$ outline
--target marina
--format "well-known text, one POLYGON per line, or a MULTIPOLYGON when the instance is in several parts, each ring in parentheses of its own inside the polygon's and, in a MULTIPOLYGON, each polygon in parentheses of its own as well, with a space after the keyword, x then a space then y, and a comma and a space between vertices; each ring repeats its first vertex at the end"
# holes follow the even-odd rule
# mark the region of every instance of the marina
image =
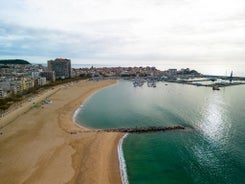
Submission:
POLYGON ((197 76, 177 76, 168 78, 166 77, 159 76, 151 77, 153 76, 145 77, 137 77, 132 80, 133 82, 133 86, 136 87, 141 87, 146 83, 147 83, 147 87, 153 87, 153 88, 157 87, 156 83, 161 82, 166 82, 182 84, 197 86, 208 87, 212 88, 214 90, 218 90, 221 88, 232 86, 240 85, 244 85, 245 83, 245 77, 235 77, 231 76, 229 77, 225 76, 203 75, 197 76))

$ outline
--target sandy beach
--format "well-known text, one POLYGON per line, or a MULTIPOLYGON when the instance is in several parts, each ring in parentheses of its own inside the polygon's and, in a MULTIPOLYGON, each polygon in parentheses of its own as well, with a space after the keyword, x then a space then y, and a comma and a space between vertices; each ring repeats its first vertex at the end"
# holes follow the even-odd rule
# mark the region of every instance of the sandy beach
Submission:
POLYGON ((123 135, 119 133, 108 133, 92 131, 78 127, 72 120, 73 113, 90 95, 105 87, 116 83, 116 81, 102 81, 98 82, 86 81, 71 84, 72 85, 54 89, 51 94, 42 94, 35 103, 26 104, 21 108, 14 112, 10 112, 6 117, 0 120, 0 125, 5 125, 0 130, 0 183, 6 183, 10 184, 21 183, 50 183, 54 184, 67 183, 81 183, 98 184, 121 183, 117 150, 117 146, 120 139, 123 135), (54 103, 50 104, 40 104, 41 100, 47 97, 54 103))

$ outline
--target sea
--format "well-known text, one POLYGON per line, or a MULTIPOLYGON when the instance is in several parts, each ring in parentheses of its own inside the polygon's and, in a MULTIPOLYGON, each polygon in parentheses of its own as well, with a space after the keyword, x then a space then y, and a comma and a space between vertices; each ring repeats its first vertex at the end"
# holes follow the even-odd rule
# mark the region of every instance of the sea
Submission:
POLYGON ((104 89, 91 96, 79 109, 75 118, 77 122, 83 126, 95 128, 134 127, 182 125, 189 128, 183 131, 173 131, 153 133, 133 134, 129 134, 120 141, 119 147, 119 151, 121 170, 123 179, 123 183, 138 184, 245 184, 245 85, 225 87, 218 91, 213 91, 211 88, 164 82, 158 82, 156 88, 149 88, 146 84, 141 87, 134 87, 131 81, 120 80, 117 84, 104 89))

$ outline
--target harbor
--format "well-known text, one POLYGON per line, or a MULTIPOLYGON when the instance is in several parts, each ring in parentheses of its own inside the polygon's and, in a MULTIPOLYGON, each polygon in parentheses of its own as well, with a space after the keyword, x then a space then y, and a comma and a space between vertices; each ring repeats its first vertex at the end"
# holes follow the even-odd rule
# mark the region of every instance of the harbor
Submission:
POLYGON ((150 76, 140 77, 138 76, 129 80, 132 80, 134 88, 135 87, 141 87, 146 83, 148 88, 149 87, 153 87, 153 88, 157 87, 157 83, 160 82, 164 82, 175 83, 191 85, 196 86, 209 87, 213 89, 214 90, 220 90, 220 88, 239 85, 244 85, 245 83, 245 77, 233 76, 233 72, 231 72, 230 76, 207 75, 204 75, 197 72, 196 71, 187 73, 180 73, 180 72, 176 70, 170 69, 170 70, 161 75, 150 76))

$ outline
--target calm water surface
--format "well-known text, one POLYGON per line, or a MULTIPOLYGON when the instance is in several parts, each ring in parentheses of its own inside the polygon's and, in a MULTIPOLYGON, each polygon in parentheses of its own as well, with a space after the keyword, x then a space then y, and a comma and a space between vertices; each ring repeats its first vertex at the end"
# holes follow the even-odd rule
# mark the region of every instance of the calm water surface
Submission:
POLYGON ((128 179, 130 183, 143 184, 165 183, 168 184, 182 183, 209 184, 241 184, 245 182, 245 86, 236 86, 224 88, 219 91, 213 91, 209 88, 169 83, 157 83, 157 88, 149 88, 145 85, 140 88, 134 88, 131 82, 121 81, 116 85, 105 89, 92 96, 84 105, 76 120, 83 125, 96 128, 126 127, 168 125, 184 125, 192 128, 187 131, 176 131, 172 132, 129 135, 125 140, 123 146, 124 154, 127 166, 128 179))

